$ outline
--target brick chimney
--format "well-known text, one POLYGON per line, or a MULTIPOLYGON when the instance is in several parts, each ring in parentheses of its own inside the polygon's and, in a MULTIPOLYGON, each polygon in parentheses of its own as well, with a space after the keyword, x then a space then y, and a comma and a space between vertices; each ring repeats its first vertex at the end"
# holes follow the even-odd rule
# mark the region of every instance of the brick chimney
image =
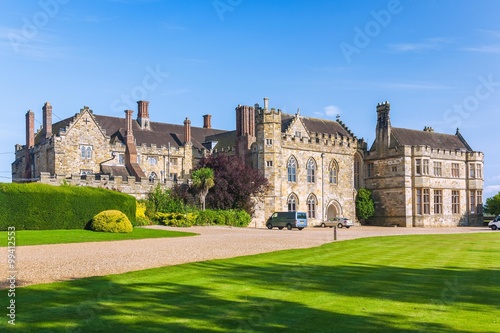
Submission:
POLYGON ((131 110, 125 110, 126 118, 126 127, 127 125, 125 136, 126 134, 126 141, 127 143, 131 142, 134 143, 133 131, 132 126, 132 117, 133 111, 131 110))
POLYGON ((26 148, 29 149, 33 147, 34 145, 34 114, 30 109, 26 114, 26 148))
POLYGON ((49 102, 46 102, 42 108, 43 114, 43 139, 47 139, 51 137, 52 135, 52 107, 49 102))
POLYGON ((137 120, 139 124, 139 126, 143 129, 151 129, 150 127, 149 106, 149 101, 139 100, 141 101, 137 101, 138 107, 138 116, 137 120))
POLYGON ((23 177, 28 179, 31 178, 31 163, 32 165, 31 159, 30 150, 34 145, 34 114, 30 109, 26 114, 26 136, 25 159, 25 168, 23 177))
POLYGON ((134 175, 137 181, 141 179, 141 178, 146 177, 144 173, 137 162, 137 150, 133 133, 133 122, 132 118, 133 110, 125 110, 126 118, 126 145, 125 160, 125 164, 130 174, 134 175))
POLYGON ((209 114, 205 115, 204 114, 203 119, 204 123, 203 128, 207 128, 210 129, 211 127, 211 115, 209 114))
POLYGON ((186 117, 185 121, 184 122, 184 132, 185 144, 190 143, 191 143, 191 121, 186 117))

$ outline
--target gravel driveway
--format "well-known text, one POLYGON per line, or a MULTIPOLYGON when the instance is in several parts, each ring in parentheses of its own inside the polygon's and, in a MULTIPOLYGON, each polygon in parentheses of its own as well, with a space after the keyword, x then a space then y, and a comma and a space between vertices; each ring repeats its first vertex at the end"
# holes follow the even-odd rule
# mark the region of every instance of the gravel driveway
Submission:
MULTIPOLYGON (((152 226, 155 228, 199 233, 199 236, 175 238, 164 238, 118 241, 30 246, 16 246, 16 286, 24 286, 34 284, 121 273, 151 268, 219 258, 227 258, 287 249, 315 247, 333 241, 334 229, 328 228, 307 228, 301 231, 289 230, 221 227, 204 227, 176 228, 160 226, 152 226)), ((337 229, 337 241, 374 236, 415 234, 437 234, 483 232, 493 232, 485 227, 425 228, 370 227, 354 227, 347 229, 337 229)), ((8 269, 2 269, 0 288, 8 287, 8 269)), ((7 248, 0 248, 2 267, 7 268, 7 248)))

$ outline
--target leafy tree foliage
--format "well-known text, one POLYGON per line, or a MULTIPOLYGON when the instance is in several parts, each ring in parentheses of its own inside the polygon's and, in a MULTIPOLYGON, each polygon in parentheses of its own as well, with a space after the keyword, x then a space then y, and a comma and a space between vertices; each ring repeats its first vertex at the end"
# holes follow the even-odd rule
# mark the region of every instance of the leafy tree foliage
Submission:
POLYGON ((493 215, 497 216, 496 215, 500 214, 500 191, 499 193, 492 197, 486 199, 486 203, 484 207, 484 212, 493 215))
POLYGON ((182 199, 177 196, 175 192, 170 189, 166 189, 164 190, 158 185, 153 191, 149 193, 148 199, 146 202, 146 215, 150 218, 154 217, 155 213, 159 212, 164 213, 184 213, 186 210, 186 206, 182 199))
POLYGON ((207 167, 202 167, 192 172, 191 178, 193 182, 193 186, 199 190, 200 201, 202 206, 202 210, 205 210, 205 203, 206 197, 210 188, 214 187, 215 183, 214 182, 214 172, 211 168, 207 167))
POLYGON ((268 187, 268 180, 257 170, 253 169, 240 160, 239 158, 222 154, 218 154, 205 157, 199 163, 198 168, 209 168, 214 171, 215 185, 208 193, 206 198, 207 206, 214 209, 242 209, 252 215, 254 211, 254 203, 252 198, 262 198, 268 187))
POLYGON ((364 188, 360 188, 357 194, 356 199, 356 212, 358 217, 362 219, 367 219, 373 216, 375 212, 374 204, 373 200, 371 196, 371 191, 368 190, 364 188))

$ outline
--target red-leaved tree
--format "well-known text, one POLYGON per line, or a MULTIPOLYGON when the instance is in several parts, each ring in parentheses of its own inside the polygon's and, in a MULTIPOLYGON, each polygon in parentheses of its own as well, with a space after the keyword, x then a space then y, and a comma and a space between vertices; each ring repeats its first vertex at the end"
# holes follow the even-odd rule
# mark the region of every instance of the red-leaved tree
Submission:
POLYGON ((242 209, 252 215, 254 211, 254 203, 252 198, 261 199, 268 188, 268 180, 257 170, 253 169, 245 164, 236 157, 221 154, 212 155, 202 158, 195 170, 202 168, 209 168, 213 170, 215 186, 210 189, 206 197, 206 206, 215 209, 242 209))

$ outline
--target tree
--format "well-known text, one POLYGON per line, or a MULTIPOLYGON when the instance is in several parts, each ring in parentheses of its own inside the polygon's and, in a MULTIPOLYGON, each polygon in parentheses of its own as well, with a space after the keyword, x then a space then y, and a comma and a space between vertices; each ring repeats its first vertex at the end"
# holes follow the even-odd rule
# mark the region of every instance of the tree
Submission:
POLYGON ((211 188, 215 185, 214 180, 214 171, 210 168, 204 167, 193 171, 192 176, 193 186, 199 190, 200 200, 202 206, 202 210, 205 210, 205 200, 209 190, 211 188))
POLYGON ((356 199, 356 212, 358 217, 362 219, 367 219, 373 216, 375 212, 374 202, 371 196, 371 191, 364 188, 360 188, 357 194, 356 199))
POLYGON ((214 171, 215 185, 210 191, 207 196, 207 206, 216 209, 242 209, 252 215, 254 211, 255 199, 262 199, 268 188, 268 180, 257 170, 253 169, 236 157, 223 154, 205 156, 199 163, 198 168, 210 167, 214 171))
POLYGON ((499 193, 492 197, 486 199, 486 203, 484 207, 484 212, 492 215, 496 216, 500 214, 500 191, 499 193))

